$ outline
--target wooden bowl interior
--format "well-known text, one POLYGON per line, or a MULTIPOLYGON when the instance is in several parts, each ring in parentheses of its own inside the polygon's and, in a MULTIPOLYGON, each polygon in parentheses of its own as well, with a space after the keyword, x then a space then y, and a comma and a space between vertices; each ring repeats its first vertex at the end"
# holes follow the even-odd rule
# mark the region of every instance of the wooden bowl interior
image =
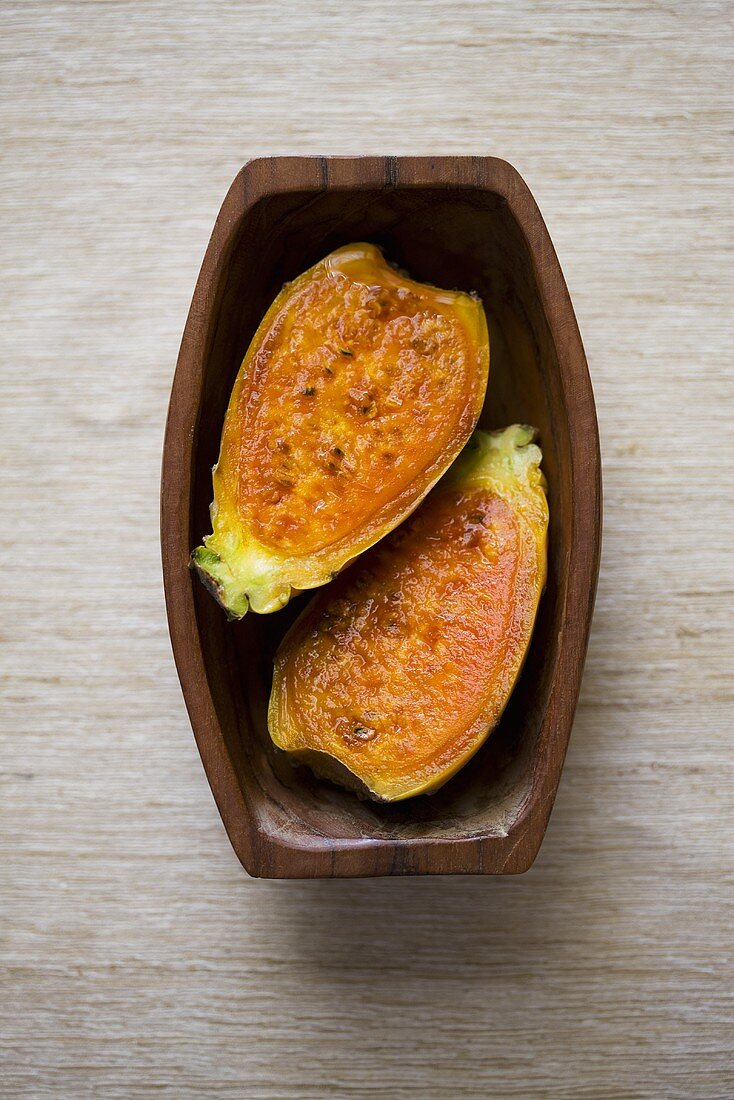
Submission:
POLYGON ((504 199, 489 191, 473 188, 398 188, 387 190, 310 191, 266 196, 245 214, 217 293, 193 456, 194 472, 190 522, 191 548, 210 530, 211 469, 217 458, 222 423, 231 387, 250 339, 280 287, 336 247, 357 240, 372 241, 416 279, 480 293, 488 315, 491 345, 490 381, 480 425, 495 428, 518 420, 538 427, 550 500, 549 575, 526 665, 501 722, 475 758, 437 793, 392 806, 359 801, 354 795, 293 766, 271 744, 265 724, 274 650, 309 595, 298 596, 284 611, 268 616, 248 615, 241 623, 230 623, 201 585, 195 582, 195 607, 209 685, 226 742, 256 828, 275 836, 286 824, 290 835, 338 839, 429 837, 470 838, 505 835, 524 812, 535 767, 542 766, 544 747, 539 741, 559 648, 571 523, 569 493, 559 472, 570 464, 570 442, 561 393, 558 360, 540 299, 528 246, 504 199))

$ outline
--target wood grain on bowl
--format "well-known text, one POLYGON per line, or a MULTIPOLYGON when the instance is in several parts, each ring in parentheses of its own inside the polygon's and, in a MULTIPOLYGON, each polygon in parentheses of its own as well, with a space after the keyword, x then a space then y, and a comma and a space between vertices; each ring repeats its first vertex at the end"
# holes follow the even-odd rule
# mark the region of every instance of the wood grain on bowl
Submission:
POLYGON ((195 290, 174 379, 163 454, 161 521, 165 592, 174 657, 203 764, 234 850, 250 874, 268 877, 297 877, 522 872, 530 866, 542 841, 560 777, 580 685, 596 587, 601 539, 601 471, 594 401, 582 344, 561 269, 538 208, 519 174, 507 162, 487 157, 290 158, 252 160, 236 177, 219 214, 195 290), (266 718, 274 651, 302 605, 302 596, 281 612, 231 623, 188 570, 189 555, 207 531, 211 478, 230 390, 250 338, 281 286, 334 248, 356 238, 372 241, 417 280, 480 293, 487 313, 491 348, 490 380, 480 426, 490 428, 521 421, 538 427, 550 507, 548 579, 526 665, 500 724, 471 763, 437 793, 394 805, 370 804, 290 763, 269 741, 266 718))

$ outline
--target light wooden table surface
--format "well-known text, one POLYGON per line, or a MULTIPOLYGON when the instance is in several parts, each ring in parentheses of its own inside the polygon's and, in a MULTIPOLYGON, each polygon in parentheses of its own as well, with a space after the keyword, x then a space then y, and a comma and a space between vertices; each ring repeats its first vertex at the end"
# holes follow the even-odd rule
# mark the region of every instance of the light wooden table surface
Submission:
POLYGON ((324 1098, 724 1098, 734 1093, 731 1063, 733 522, 731 118, 732 27, 727 3, 268 2, 264 3, 5 3, 2 8, 1 359, 2 645, 0 1095, 11 1097, 324 1098), (169 651, 159 567, 157 494, 164 417, 180 334, 213 219, 232 175, 253 154, 277 152, 489 152, 513 161, 533 189, 555 242, 577 311, 598 401, 605 475, 605 539, 597 608, 583 691, 560 793, 539 860, 524 878, 280 883, 248 880, 230 850, 195 750, 169 651))

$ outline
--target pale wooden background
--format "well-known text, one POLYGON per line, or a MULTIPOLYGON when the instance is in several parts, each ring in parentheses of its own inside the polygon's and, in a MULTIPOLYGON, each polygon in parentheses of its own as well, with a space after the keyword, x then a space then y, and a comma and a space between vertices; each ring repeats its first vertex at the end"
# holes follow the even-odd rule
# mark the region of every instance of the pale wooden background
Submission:
POLYGON ((731 94, 732 28, 726 3, 273 2, 258 3, 6 3, 2 5, 1 370, 3 547, 2 656, 0 1094, 10 1097, 315 1098, 724 1098, 734 1091, 728 1051, 732 1014, 731 928, 733 471, 731 94), (213 219, 230 179, 249 156, 273 152, 492 152, 520 169, 539 200, 565 271, 585 340, 599 407, 605 474, 605 541, 596 616, 581 701, 559 799, 536 867, 521 879, 276 883, 247 880, 230 850, 196 754, 169 651, 159 568, 157 491, 164 416, 180 334, 213 219))

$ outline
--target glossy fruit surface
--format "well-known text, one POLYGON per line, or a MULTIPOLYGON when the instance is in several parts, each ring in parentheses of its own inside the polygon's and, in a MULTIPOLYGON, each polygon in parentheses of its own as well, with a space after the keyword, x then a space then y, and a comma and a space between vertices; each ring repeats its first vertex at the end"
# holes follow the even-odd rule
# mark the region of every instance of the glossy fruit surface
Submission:
POLYGON ((465 293, 445 291, 408 279, 386 263, 376 246, 356 243, 336 251, 283 288, 257 330, 235 381, 224 423, 219 459, 213 475, 212 533, 194 553, 191 562, 232 619, 248 611, 271 612, 287 603, 292 591, 320 586, 404 519, 454 460, 476 424, 486 389, 489 355, 486 319, 480 301, 465 293))
POLYGON ((546 573, 547 502, 539 448, 532 443, 533 429, 516 425, 497 433, 476 432, 460 458, 413 516, 397 531, 310 603, 277 650, 268 725, 274 743, 317 771, 378 800, 395 801, 437 789, 474 754, 501 716, 527 652, 546 573))

